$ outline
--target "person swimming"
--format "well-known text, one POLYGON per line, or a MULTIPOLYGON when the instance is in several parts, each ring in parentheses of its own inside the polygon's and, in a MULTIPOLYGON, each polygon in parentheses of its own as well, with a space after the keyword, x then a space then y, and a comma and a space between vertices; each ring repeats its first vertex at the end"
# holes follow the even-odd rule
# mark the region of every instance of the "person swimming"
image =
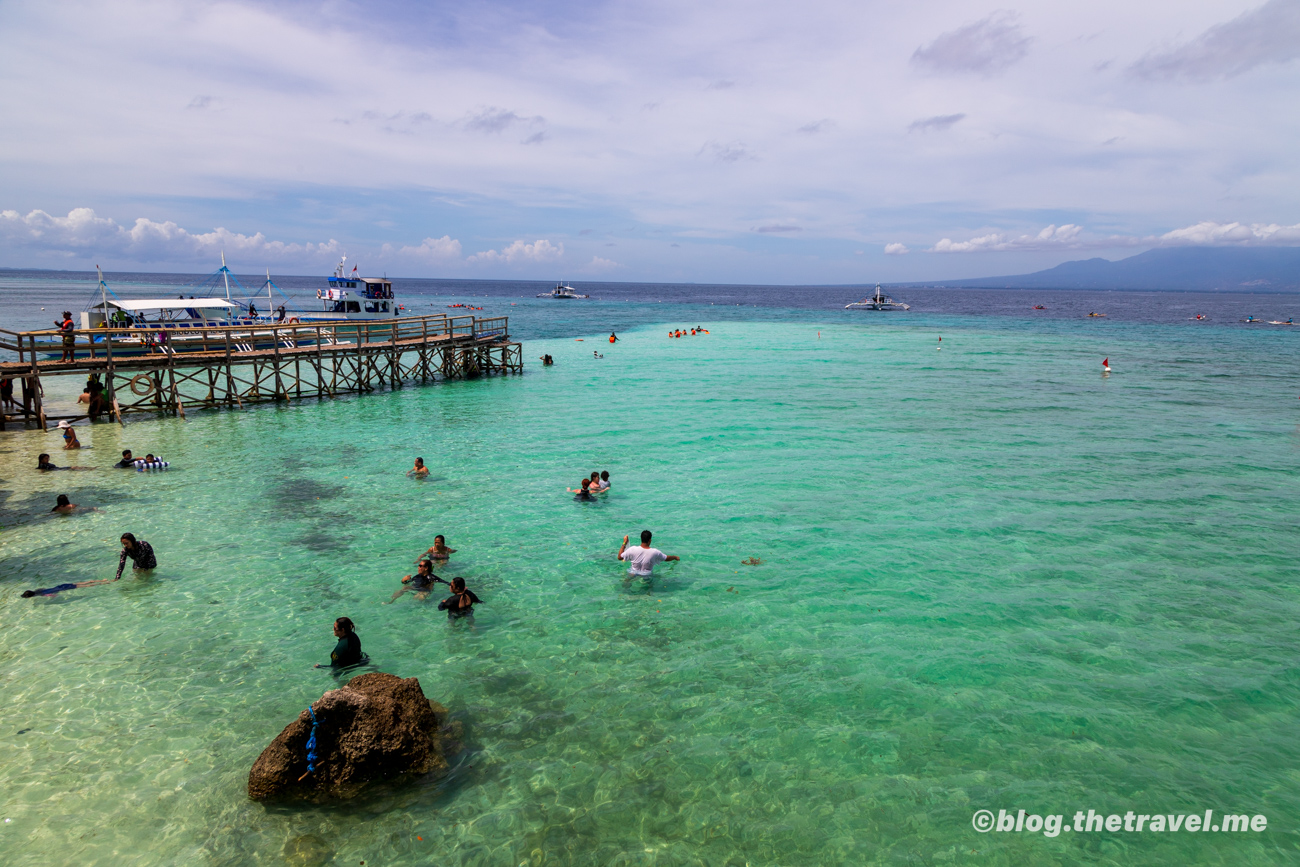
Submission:
POLYGON ((51 509, 51 513, 70 514, 78 508, 77 504, 71 504, 69 497, 65 494, 59 494, 56 499, 56 505, 51 509))
POLYGON ((436 583, 448 583, 432 573, 433 564, 429 559, 424 559, 419 562, 416 575, 406 575, 402 580, 403 587, 397 590, 390 600, 390 604, 406 593, 413 592, 418 600, 426 599, 436 583))
POLYGON ((36 469, 40 471, 46 471, 63 470, 68 468, 53 465, 50 461, 50 455, 47 453, 43 453, 38 456, 38 463, 36 469))
POLYGON ((50 596, 69 590, 109 583, 113 583, 117 579, 98 579, 72 583, 65 583, 49 588, 42 588, 34 590, 28 590, 21 593, 21 598, 28 598, 50 596))
POLYGON ((472 606, 483 601, 467 588, 463 577, 454 577, 450 585, 453 595, 439 603, 438 609, 447 611, 449 620, 473 615, 472 606))
POLYGON ((580 489, 565 489, 569 492, 575 494, 574 501, 590 501, 594 499, 591 492, 591 479, 583 477, 581 484, 580 489))
POLYGON ((425 553, 424 557, 436 561, 446 562, 457 549, 452 549, 446 546, 444 535, 435 535, 433 544, 425 553))
POLYGON ((425 465, 422 457, 416 457, 414 461, 414 468, 406 473, 407 477, 421 478, 428 477, 429 471, 425 465))
POLYGON ((134 468, 136 459, 133 456, 132 450, 128 449, 122 450, 122 460, 115 464, 114 463, 114 468, 134 468))
POLYGON ((610 489, 609 472, 603 470, 600 474, 599 487, 599 492, 605 492, 610 489))
POLYGON ((132 560, 133 568, 138 571, 151 570, 157 567, 156 557, 150 544, 143 540, 137 540, 132 533, 123 533, 120 539, 123 549, 120 556, 118 569, 114 580, 120 579, 123 572, 128 558, 132 560))
POLYGON ((618 339, 615 333, 612 331, 608 341, 611 343, 615 343, 618 339))
MULTIPOLYGON (((348 617, 340 617, 334 622, 333 632, 338 641, 330 656, 330 668, 339 669, 365 663, 369 661, 367 656, 362 652, 360 638, 356 635, 354 623, 348 617)), ((324 668, 323 664, 317 663, 315 668, 324 668)))

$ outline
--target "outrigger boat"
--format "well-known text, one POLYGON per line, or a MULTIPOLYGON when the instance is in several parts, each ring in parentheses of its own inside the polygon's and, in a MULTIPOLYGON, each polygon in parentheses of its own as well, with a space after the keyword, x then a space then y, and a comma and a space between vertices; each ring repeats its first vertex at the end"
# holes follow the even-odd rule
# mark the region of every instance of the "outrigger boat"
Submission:
POLYGON ((848 304, 844 309, 860 309, 876 311, 905 311, 910 309, 909 305, 901 302, 897 302, 882 292, 880 284, 877 282, 874 294, 870 297, 861 301, 848 304))
POLYGON ((590 297, 584 294, 578 294, 573 288, 560 282, 554 290, 544 293, 540 293, 535 297, 542 298, 567 299, 585 299, 590 297))

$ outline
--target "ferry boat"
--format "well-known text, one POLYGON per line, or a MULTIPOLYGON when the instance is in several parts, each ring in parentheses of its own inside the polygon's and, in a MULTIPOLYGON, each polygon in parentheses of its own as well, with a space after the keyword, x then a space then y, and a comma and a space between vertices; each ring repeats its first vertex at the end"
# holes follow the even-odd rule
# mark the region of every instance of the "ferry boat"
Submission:
POLYGON ((884 294, 879 283, 877 283, 874 294, 870 297, 861 301, 851 303, 845 306, 845 309, 860 309, 876 311, 904 311, 909 310, 910 306, 904 303, 895 301, 890 297, 884 294))
POLYGON ((567 299, 585 299, 590 297, 584 294, 578 294, 573 288, 560 282, 554 290, 544 293, 540 293, 535 297, 542 298, 567 299))

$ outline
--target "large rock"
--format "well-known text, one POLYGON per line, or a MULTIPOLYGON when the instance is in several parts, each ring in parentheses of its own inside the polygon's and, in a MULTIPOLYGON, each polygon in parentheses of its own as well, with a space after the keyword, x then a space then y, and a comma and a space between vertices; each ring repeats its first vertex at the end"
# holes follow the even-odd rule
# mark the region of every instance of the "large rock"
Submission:
POLYGON ((307 774, 307 744, 312 728, 311 716, 305 709, 261 754, 249 773, 248 793, 253 800, 300 799, 322 802, 356 797, 370 782, 399 781, 446 768, 443 727, 447 717, 447 709, 426 699, 416 678, 402 679, 386 673, 366 673, 353 679, 341 688, 327 692, 311 706, 318 721, 315 772, 307 774))

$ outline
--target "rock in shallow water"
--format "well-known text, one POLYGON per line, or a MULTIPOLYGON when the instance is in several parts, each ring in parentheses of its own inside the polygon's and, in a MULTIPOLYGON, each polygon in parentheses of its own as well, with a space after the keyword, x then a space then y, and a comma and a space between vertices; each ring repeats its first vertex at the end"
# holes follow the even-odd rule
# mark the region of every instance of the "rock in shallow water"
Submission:
POLYGON ((261 754, 249 773, 248 792, 252 800, 299 799, 320 802, 350 799, 361 793, 370 782, 395 781, 446 769, 442 727, 448 714, 445 708, 426 699, 416 678, 402 679, 386 673, 366 673, 325 694, 311 706, 317 720, 315 772, 307 773, 307 744, 312 728, 311 714, 305 710, 261 754))

